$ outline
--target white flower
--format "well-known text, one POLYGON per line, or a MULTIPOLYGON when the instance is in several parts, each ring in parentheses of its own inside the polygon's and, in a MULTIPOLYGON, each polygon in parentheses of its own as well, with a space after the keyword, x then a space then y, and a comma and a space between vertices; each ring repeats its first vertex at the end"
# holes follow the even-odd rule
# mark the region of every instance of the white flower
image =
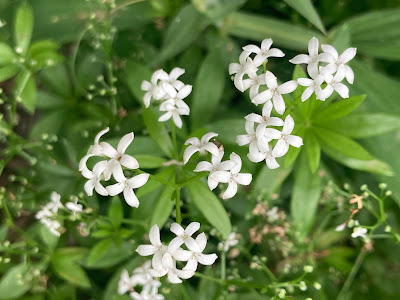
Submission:
POLYGON ((269 221, 269 222, 273 222, 279 219, 278 208, 279 207, 273 207, 273 208, 267 211, 266 214, 269 221))
POLYGON ((150 275, 154 277, 161 277, 167 275, 170 282, 174 284, 182 283, 182 282, 181 278, 186 279, 191 278, 194 274, 194 270, 190 270, 183 268, 185 269, 180 270, 176 268, 176 260, 174 260, 170 253, 169 254, 168 252, 163 255, 161 265, 163 269, 155 269, 149 270, 150 275))
POLYGON ((36 213, 35 218, 39 220, 45 219, 54 215, 54 214, 46 204, 43 208, 36 213))
MULTIPOLYGON (((277 117, 271 117, 271 114, 273 106, 272 102, 269 99, 264 105, 262 111, 262 116, 254 113, 252 113, 246 116, 245 119, 252 122, 259 123, 256 130, 256 135, 258 139, 260 139, 264 138, 267 126, 283 126, 284 123, 283 120, 277 117)), ((268 143, 271 140, 267 140, 268 143)))
POLYGON ((332 73, 336 72, 339 67, 339 66, 343 65, 344 67, 346 80, 351 84, 353 84, 354 80, 354 73, 351 67, 347 66, 346 63, 347 63, 355 57, 357 50, 357 48, 349 48, 347 49, 339 56, 337 51, 333 46, 329 45, 321 45, 322 50, 326 53, 327 53, 331 55, 331 59, 328 64, 327 67, 331 69, 331 73, 332 73))
POLYGON ((86 169, 87 171, 86 163, 89 158, 93 156, 102 156, 103 154, 103 148, 99 143, 100 138, 106 133, 110 130, 109 129, 107 126, 107 128, 99 132, 96 136, 94 141, 94 145, 90 146, 86 155, 80 160, 79 167, 79 171, 81 171, 84 169, 86 169))
POLYGON ((246 119, 245 128, 245 129, 247 133, 246 135, 238 135, 236 138, 236 142, 239 146, 243 146, 249 144, 249 154, 250 156, 255 155, 258 151, 259 153, 258 144, 258 138, 256 137, 256 133, 254 129, 254 122, 247 120, 246 119))
POLYGON ((178 90, 181 90, 185 85, 182 81, 178 80, 178 77, 185 73, 185 70, 181 68, 177 67, 173 69, 172 69, 169 75, 168 74, 168 78, 167 82, 172 85, 172 86, 178 90))
POLYGON ((180 117, 182 115, 189 115, 190 113, 190 109, 186 103, 182 100, 177 100, 171 99, 164 102, 160 105, 160 111, 164 111, 167 113, 165 113, 159 117, 158 121, 160 122, 164 122, 172 118, 175 124, 178 128, 182 128, 183 123, 180 117))
POLYGON ((110 158, 104 171, 104 176, 106 181, 110 179, 112 174, 116 178, 121 176, 121 172, 123 175, 122 166, 123 166, 129 169, 138 169, 139 165, 138 161, 133 157, 124 153, 128 147, 132 142, 134 138, 134 134, 132 131, 131 133, 124 135, 121 139, 118 144, 117 149, 114 149, 110 144, 103 142, 99 144, 103 147, 103 154, 110 158))
POLYGON ((323 101, 326 99, 335 91, 343 98, 348 98, 349 96, 349 90, 347 86, 341 83, 343 80, 345 76, 345 67, 344 65, 340 65, 337 70, 336 74, 332 75, 327 67, 322 69, 321 73, 324 77, 325 82, 327 83, 327 87, 322 91, 322 97, 321 97, 323 101))
POLYGON ((265 76, 264 74, 258 75, 255 73, 250 73, 248 79, 244 79, 243 82, 244 91, 250 88, 250 92, 249 95, 251 100, 253 100, 253 98, 259 94, 259 87, 266 84, 265 81, 265 76))
POLYGON ((106 189, 102 186, 100 182, 102 179, 102 174, 104 171, 107 165, 107 161, 104 160, 99 162, 93 167, 93 171, 91 171, 85 168, 82 171, 82 175, 89 180, 85 183, 84 188, 88 196, 92 196, 93 194, 93 189, 95 189, 97 193, 103 196, 108 196, 108 193, 106 189))
POLYGON ((210 189, 210 190, 214 190, 218 185, 219 181, 216 180, 211 176, 214 172, 219 171, 226 171, 231 169, 235 164, 235 162, 229 160, 222 162, 221 163, 224 153, 223 149, 219 149, 218 157, 213 155, 211 158, 211 163, 206 161, 202 161, 198 163, 194 171, 195 172, 200 172, 207 171, 211 173, 208 177, 208 185, 210 189))
POLYGON ((209 175, 217 182, 229 183, 227 190, 223 193, 222 198, 225 199, 229 199, 233 197, 237 192, 238 184, 243 185, 249 185, 252 180, 252 174, 248 173, 239 173, 242 166, 242 162, 240 156, 233 152, 230 156, 230 160, 236 163, 234 167, 229 170, 231 171, 217 171, 209 175))
POLYGON ((63 206, 60 200, 61 198, 61 197, 58 193, 54 192, 52 192, 50 197, 51 201, 46 205, 48 209, 52 211, 55 215, 58 211, 58 209, 63 207, 63 206))
POLYGON ((207 241, 206 235, 203 232, 196 237, 195 243, 197 244, 197 250, 192 250, 192 255, 184 269, 196 271, 198 264, 199 263, 203 265, 212 265, 218 257, 215 253, 211 254, 204 254, 202 253, 206 247, 207 241))
POLYGON ((163 300, 165 299, 163 295, 159 294, 158 293, 158 287, 154 286, 150 289, 152 290, 142 290, 140 294, 136 292, 134 292, 130 293, 131 298, 135 300, 163 300))
POLYGON ((142 186, 147 182, 150 175, 148 174, 140 174, 128 179, 123 176, 119 176, 114 178, 119 182, 113 185, 107 186, 107 191, 110 196, 114 196, 119 194, 123 192, 125 200, 129 206, 134 207, 139 207, 139 201, 136 196, 133 190, 142 186))
POLYGON ((218 244, 218 249, 221 251, 228 252, 229 249, 234 246, 238 244, 239 243, 238 236, 235 232, 233 232, 227 237, 229 238, 225 241, 218 244))
POLYGON ((260 93, 260 94, 253 98, 252 102, 257 105, 260 104, 265 103, 271 99, 272 99, 274 108, 278 113, 282 115, 285 110, 285 103, 282 94, 288 94, 293 92, 297 87, 298 83, 294 80, 289 81, 278 86, 277 79, 273 73, 268 70, 265 75, 265 79, 268 90, 260 93))
POLYGON ((170 243, 168 247, 171 252, 175 251, 179 247, 184 243, 191 251, 199 251, 199 248, 192 236, 195 232, 199 230, 201 224, 197 222, 193 222, 188 225, 186 229, 183 229, 183 227, 177 223, 172 224, 170 229, 176 236, 170 243))
POLYGON ((145 81, 143 81, 141 85, 141 89, 146 92, 144 96, 144 104, 147 109, 150 105, 151 99, 159 100, 163 98, 164 97, 166 93, 164 89, 159 84, 159 80, 163 81, 167 81, 170 79, 168 74, 164 71, 160 69, 154 72, 151 79, 151 82, 145 81))
POLYGON ((294 64, 308 64, 307 69, 307 71, 311 78, 315 78, 318 74, 318 63, 321 62, 325 62, 327 63, 333 60, 330 54, 326 53, 324 53, 318 54, 319 50, 319 42, 317 38, 313 37, 309 42, 308 47, 309 55, 301 54, 296 56, 290 60, 288 61, 294 64))
POLYGON ((244 91, 243 78, 244 74, 250 75, 248 74, 256 73, 258 69, 257 67, 249 56, 252 53, 248 51, 243 51, 240 56, 239 59, 239 63, 231 63, 229 66, 229 74, 231 75, 236 74, 234 78, 234 84, 237 89, 242 92, 244 91))
POLYGON ((54 220, 51 220, 49 219, 44 218, 39 221, 46 226, 52 234, 56 236, 60 236, 60 232, 56 230, 61 227, 61 225, 58 221, 54 220))
POLYGON ((183 156, 184 160, 184 164, 186 164, 194 153, 199 152, 200 155, 203 155, 207 151, 213 155, 218 156, 219 152, 219 151, 218 147, 213 143, 208 141, 212 138, 218 136, 218 134, 213 132, 209 132, 204 135, 200 141, 198 138, 194 137, 188 139, 185 143, 185 145, 189 145, 190 143, 190 146, 185 149, 183 156))
POLYGON ((297 148, 299 148, 302 144, 303 146, 303 141, 301 137, 292 135, 290 134, 293 130, 295 124, 293 118, 289 115, 288 115, 285 120, 281 135, 277 143, 274 148, 274 150, 277 155, 278 156, 282 156, 286 154, 289 149, 289 145, 291 145, 297 148))
POLYGON ((307 100, 315 92, 317 100, 318 99, 322 101, 324 97, 323 92, 321 88, 321 85, 324 81, 324 77, 322 74, 318 74, 315 79, 303 78, 296 79, 299 84, 299 85, 307 87, 302 94, 301 99, 303 102, 307 100))
POLYGON ((360 227, 355 227, 352 234, 351 235, 352 238, 362 237, 364 239, 368 237, 366 235, 368 231, 366 228, 360 227))
POLYGON ((268 143, 264 144, 263 145, 263 150, 253 155, 249 155, 249 159, 253 162, 260 162, 264 160, 265 160, 268 168, 271 169, 275 169, 281 166, 277 163, 276 158, 283 156, 276 152, 276 146, 272 149, 268 143))
POLYGON ((78 197, 74 196, 73 199, 74 202, 67 202, 65 206, 66 206, 67 209, 71 211, 73 216, 76 216, 76 213, 81 213, 83 210, 83 206, 80 204, 78 204, 78 197))
POLYGON ((127 270, 123 270, 121 274, 120 281, 119 279, 118 286, 118 294, 122 295, 129 291, 129 290, 133 289, 134 285, 130 276, 127 270))
POLYGON ((254 63, 256 66, 260 66, 267 58, 272 57, 282 57, 285 55, 281 50, 276 48, 270 49, 272 45, 273 41, 269 38, 270 39, 264 39, 261 44, 261 50, 258 46, 254 45, 248 45, 244 47, 243 46, 243 50, 251 52, 256 53, 256 55, 254 59, 254 63))
POLYGON ((347 224, 345 223, 347 222, 343 223, 339 225, 335 228, 335 231, 339 232, 343 231, 346 227, 347 224))

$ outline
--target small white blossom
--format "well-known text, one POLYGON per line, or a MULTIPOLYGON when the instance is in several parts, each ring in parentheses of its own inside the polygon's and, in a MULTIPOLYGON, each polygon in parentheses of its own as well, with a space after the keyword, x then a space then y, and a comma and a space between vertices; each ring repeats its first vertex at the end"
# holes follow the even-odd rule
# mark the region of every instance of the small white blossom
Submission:
POLYGON ((151 99, 159 100, 163 98, 164 97, 166 93, 162 86, 160 86, 159 81, 167 81, 170 79, 168 74, 163 70, 162 71, 161 69, 154 72, 151 78, 151 82, 145 81, 143 81, 141 85, 141 89, 146 92, 144 96, 144 103, 147 109, 150 105, 151 99))
POLYGON ((236 142, 239 146, 243 146, 249 144, 249 152, 248 157, 250 157, 254 155, 258 152, 259 152, 258 144, 259 140, 256 135, 256 133, 254 129, 254 124, 255 122, 247 120, 246 119, 245 128, 245 129, 247 133, 246 135, 240 135, 236 137, 236 142))
POLYGON ((278 207, 274 207, 270 209, 266 212, 267 217, 269 222, 273 222, 279 219, 278 207))
POLYGON ((172 69, 169 75, 168 74, 168 78, 167 82, 172 85, 175 89, 180 90, 186 85, 181 81, 177 79, 179 77, 185 73, 185 70, 181 68, 177 67, 173 69, 172 69))
POLYGON ((104 160, 99 162, 93 167, 93 171, 91 171, 85 168, 82 170, 82 174, 84 177, 88 179, 89 180, 85 183, 84 188, 88 196, 92 196, 93 194, 93 189, 95 189, 97 193, 103 196, 108 196, 108 193, 106 189, 102 186, 100 182, 102 179, 102 174, 104 171, 107 165, 107 161, 104 160))
POLYGON ((368 238, 367 237, 367 235, 366 235, 368 231, 366 228, 360 227, 355 227, 352 234, 351 235, 352 238, 355 238, 360 237, 364 239, 368 238))
POLYGON ((218 249, 221 251, 228 252, 230 248, 238 244, 239 242, 237 233, 233 232, 228 236, 228 239, 223 242, 220 242, 218 245, 218 249))
POLYGON ((127 270, 123 270, 121 274, 120 281, 119 279, 118 286, 118 294, 122 295, 134 288, 134 283, 129 275, 128 271, 127 270))
POLYGON ((321 45, 322 50, 326 53, 330 54, 331 58, 328 63, 327 68, 330 68, 332 73, 336 72, 341 65, 343 65, 345 73, 345 77, 347 81, 351 84, 353 84, 354 80, 354 73, 350 66, 345 65, 356 56, 357 48, 349 48, 347 49, 339 56, 337 51, 333 46, 329 45, 321 45))
POLYGON ((292 130, 293 131, 295 123, 294 122, 293 118, 289 115, 288 115, 285 120, 281 135, 274 149, 276 153, 278 156, 282 156, 286 154, 289 149, 289 145, 299 148, 302 144, 303 146, 303 141, 301 137, 293 135, 291 135, 292 130))
POLYGON ((265 144, 263 144, 263 149, 260 151, 250 156, 249 154, 249 159, 253 162, 260 162, 264 160, 265 160, 268 168, 271 169, 275 169, 279 167, 280 166, 276 160, 276 158, 283 156, 279 154, 276 149, 276 145, 273 149, 268 143, 265 144))
POLYGON ((65 205, 67 209, 71 211, 73 216, 76 216, 77 213, 81 213, 83 210, 83 206, 80 204, 78 204, 78 197, 74 196, 73 198, 73 202, 67 202, 65 205))
POLYGON ((320 100, 324 100, 324 95, 321 86, 324 81, 324 76, 320 74, 319 74, 313 79, 305 78, 301 78, 297 79, 297 82, 302 86, 307 87, 302 94, 301 98, 302 102, 306 101, 314 93, 316 94, 316 98, 320 100))
POLYGON ((254 59, 254 63, 257 67, 263 64, 265 60, 269 58, 270 57, 282 57, 285 55, 280 49, 274 48, 270 49, 272 45, 273 41, 269 38, 270 39, 264 39, 261 44, 261 48, 255 45, 250 44, 244 47, 243 46, 243 50, 251 52, 256 54, 255 58, 254 59))
POLYGON ((349 96, 349 90, 347 86, 341 83, 343 80, 345 76, 345 69, 344 65, 340 65, 337 70, 336 74, 334 75, 331 74, 329 69, 327 68, 323 68, 321 72, 321 73, 324 77, 325 82, 327 83, 327 87, 322 91, 322 97, 321 97, 323 101, 329 97, 335 91, 343 98, 348 98, 349 96))
POLYGON ((132 207, 139 207, 139 201, 135 194, 133 190, 143 186, 147 182, 150 175, 148 174, 140 174, 128 179, 124 176, 120 177, 116 177, 117 183, 113 185, 107 186, 107 191, 110 196, 114 196, 119 194, 123 191, 124 198, 127 204, 132 207))
POLYGON ((347 222, 343 223, 339 225, 335 228, 335 231, 339 232, 343 231, 346 227, 347 224, 345 223, 347 222))
POLYGON ((99 132, 96 136, 94 141, 94 145, 90 146, 86 155, 80 160, 79 167, 79 171, 81 171, 84 169, 88 170, 86 164, 88 159, 93 156, 102 156, 103 154, 103 148, 100 144, 99 142, 101 137, 110 130, 109 129, 107 126, 107 128, 99 132))
POLYGON ((184 160, 184 164, 186 164, 189 160, 191 156, 197 152, 201 155, 206 154, 204 153, 208 152, 215 156, 218 156, 219 152, 219 150, 217 146, 213 143, 209 141, 212 138, 218 136, 218 134, 213 132, 209 132, 204 135, 200 141, 198 138, 194 137, 188 139, 185 143, 185 145, 189 145, 190 143, 190 146, 185 149, 183 156, 184 160))
POLYGON ((193 270, 195 271, 197 268, 199 263, 203 265, 212 265, 218 257, 215 253, 211 254, 204 254, 202 253, 205 249, 207 243, 207 239, 205 233, 201 233, 196 237, 195 242, 197 244, 197 248, 196 250, 192 250, 192 255, 184 269, 193 270))
POLYGON ((183 227, 177 223, 172 223, 170 230, 177 236, 170 242, 169 247, 169 251, 173 251, 177 249, 184 243, 191 251, 199 251, 199 247, 195 241, 192 237, 193 234, 200 229, 200 223, 196 222, 192 222, 185 228, 187 229, 183 229, 183 227))
POLYGON ((183 123, 180 116, 183 115, 189 115, 190 113, 190 109, 187 104, 183 101, 181 100, 177 100, 171 99, 164 102, 160 105, 160 111, 163 111, 167 113, 165 113, 159 117, 158 121, 160 122, 164 122, 172 118, 175 124, 178 128, 182 128, 183 123))
POLYGON ((248 79, 244 79, 243 82, 244 91, 250 88, 249 96, 252 101, 256 95, 257 96, 259 93, 259 89, 261 85, 265 85, 265 76, 264 74, 258 75, 255 73, 250 73, 248 79))
POLYGON ((58 229, 62 226, 61 225, 58 221, 54 220, 46 219, 48 218, 44 218, 39 221, 46 226, 52 234, 56 236, 60 236, 60 232, 56 229, 58 229))
POLYGON ((273 73, 268 70, 265 75, 265 79, 268 90, 260 93, 260 94, 253 98, 252 102, 257 105, 264 103, 272 99, 273 103, 273 106, 278 113, 282 115, 284 113, 286 106, 282 95, 292 93, 296 89, 298 84, 296 80, 291 80, 278 86, 277 79, 273 73))
POLYGON ((250 75, 248 74, 256 73, 258 69, 251 58, 249 57, 251 53, 252 52, 247 51, 243 51, 240 56, 239 59, 239 63, 231 63, 229 66, 229 74, 231 75, 235 74, 234 80, 234 84, 237 89, 243 93, 244 89, 243 78, 245 74, 250 75))
POLYGON ((51 202, 50 202, 45 206, 47 206, 49 210, 51 210, 54 214, 58 212, 58 209, 63 207, 63 206, 60 200, 61 198, 61 197, 58 193, 54 192, 52 192, 50 196, 51 202))

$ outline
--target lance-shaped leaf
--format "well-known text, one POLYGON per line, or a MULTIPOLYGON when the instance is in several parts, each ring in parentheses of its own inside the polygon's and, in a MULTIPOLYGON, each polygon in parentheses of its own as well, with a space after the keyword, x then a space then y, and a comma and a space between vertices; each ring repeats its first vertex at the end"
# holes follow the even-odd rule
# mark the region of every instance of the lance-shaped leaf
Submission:
POLYGON ((15 41, 16 49, 20 48, 22 51, 23 56, 27 53, 30 43, 32 35, 33 29, 33 22, 34 22, 32 9, 29 4, 26 2, 20 6, 17 11, 15 19, 14 30, 14 37, 15 41))
POLYGON ((323 24, 318 14, 311 1, 312 0, 284 0, 286 3, 294 9, 300 14, 304 17, 322 32, 325 33, 325 29, 323 24))

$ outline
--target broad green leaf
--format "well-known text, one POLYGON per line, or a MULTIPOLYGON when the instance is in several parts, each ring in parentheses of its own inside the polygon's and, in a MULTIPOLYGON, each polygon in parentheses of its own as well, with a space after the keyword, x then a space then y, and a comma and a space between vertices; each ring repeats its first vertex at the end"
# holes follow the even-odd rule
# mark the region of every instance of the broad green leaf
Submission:
POLYGON ((353 114, 340 119, 328 124, 324 124, 324 128, 325 127, 352 138, 366 138, 375 136, 379 135, 396 130, 400 129, 400 118, 399 116, 383 113, 364 113, 362 114, 353 114))
POLYGON ((120 198, 118 196, 114 196, 111 200, 108 212, 108 216, 110 221, 114 227, 115 228, 119 228, 121 224, 121 222, 123 218, 123 209, 120 198))
POLYGON ((161 157, 154 156, 150 155, 140 154, 139 155, 135 155, 135 157, 138 161, 141 169, 154 169, 162 167, 164 162, 167 160, 161 157))
POLYGON ((104 239, 93 246, 89 254, 87 263, 89 266, 93 264, 95 262, 101 259, 110 247, 113 242, 112 239, 104 239))
POLYGON ((64 64, 59 64, 51 68, 47 68, 40 73, 41 81, 43 81, 47 87, 56 93, 61 96, 69 97, 71 94, 71 86, 68 72, 64 64))
POLYGON ((341 99, 318 112, 317 112, 313 118, 313 122, 325 122, 335 120, 345 116, 349 114, 357 108, 364 100, 366 96, 364 95, 357 96, 352 96, 347 99, 341 99))
POLYGON ((130 241, 128 242, 122 242, 122 244, 118 245, 115 243, 111 243, 106 252, 102 255, 100 259, 94 261, 89 264, 88 260, 83 260, 82 263, 86 268, 95 269, 103 269, 112 267, 118 264, 132 256, 135 252, 137 245, 130 241))
POLYGON ((320 17, 317 12, 312 3, 311 0, 284 0, 286 3, 294 9, 305 18, 322 32, 325 33, 325 29, 320 17))
POLYGON ((12 64, 14 60, 17 57, 15 53, 11 47, 5 43, 0 42, 0 65, 12 64))
POLYGON ((143 100, 145 92, 141 89, 141 85, 144 80, 150 81, 152 74, 151 70, 146 66, 142 64, 137 63, 133 61, 129 60, 126 65, 124 79, 130 91, 138 102, 139 104, 144 105, 143 100))
POLYGON ((25 54, 27 53, 30 43, 32 35, 33 29, 33 13, 31 8, 28 2, 24 2, 18 9, 16 14, 14 28, 14 36, 15 40, 16 48, 20 47, 22 49, 22 53, 25 54))
POLYGON ((29 271, 30 265, 23 263, 12 267, 7 270, 7 271, 2 277, 0 281, 0 299, 7 299, 5 300, 15 299, 25 294, 31 287, 31 283, 29 280, 25 280, 25 276, 29 271))
POLYGON ((4 241, 6 238, 8 234, 8 227, 6 225, 2 225, 1 227, 0 225, 0 243, 4 241))
POLYGON ((371 160, 372 156, 359 144, 345 136, 330 130, 322 128, 313 128, 313 131, 322 143, 323 143, 341 153, 351 158, 355 158, 361 160, 371 160))
POLYGON ((313 132, 309 130, 305 132, 304 142, 304 146, 310 168, 312 173, 316 173, 315 172, 318 168, 320 160, 320 153, 321 151, 320 146, 317 139, 313 133, 311 133, 313 132))
MULTIPOLYGON (((140 199, 140 197, 155 191, 159 188, 163 186, 163 184, 158 181, 155 180, 150 177, 147 183, 136 192, 137 197, 140 199)), ((175 175, 175 168, 174 166, 170 166, 170 167, 163 169, 159 172, 155 174, 156 176, 168 180, 174 173, 175 175)))
POLYGON ((291 201, 291 213, 294 223, 299 231, 304 235, 310 230, 313 224, 317 208, 321 193, 321 188, 320 177, 312 173, 308 165, 306 154, 304 151, 295 170, 295 175, 293 191, 291 201))
POLYGON ((228 14, 236 10, 248 0, 212 0, 214 1, 206 0, 192 0, 192 3, 196 9, 200 12, 204 14, 210 19, 215 22, 219 21, 223 18, 228 14))
POLYGON ((167 186, 165 188, 159 197, 158 196, 157 202, 154 208, 150 223, 150 227, 156 224, 161 228, 162 228, 165 223, 168 219, 174 207, 174 201, 172 200, 172 196, 175 190, 173 187, 167 186))
POLYGON ((252 196, 256 197, 259 196, 266 197, 270 198, 273 194, 278 192, 281 185, 290 174, 293 168, 286 168, 282 167, 273 170, 264 165, 261 170, 257 175, 254 182, 252 190, 252 196))
POLYGON ((37 93, 37 100, 36 107, 39 109, 53 109, 65 106, 67 104, 64 99, 55 94, 44 91, 39 90, 37 93))
POLYGON ((209 130, 215 132, 219 134, 218 139, 222 144, 236 144, 236 136, 238 135, 245 134, 245 118, 241 119, 227 119, 219 120, 215 122, 208 125, 209 130))
POLYGON ((48 228, 42 224, 40 224, 40 228, 39 233, 40 237, 44 243, 45 243, 49 250, 53 251, 56 247, 58 243, 59 239, 59 237, 53 234, 51 234, 48 228))
POLYGON ((52 264, 54 272, 60 277, 64 279, 73 284, 83 288, 90 288, 90 282, 88 277, 82 267, 78 265, 77 261, 81 259, 87 253, 87 249, 83 248, 72 247, 68 248, 60 248, 56 250, 52 258, 52 264))
POLYGON ((178 13, 171 21, 167 28, 161 52, 157 60, 153 64, 155 65, 178 54, 193 42, 206 27, 209 23, 209 20, 203 15, 196 10, 192 4, 188 4, 181 9, 178 13))
MULTIPOLYGON (((36 84, 34 78, 30 76, 25 85, 20 96, 21 98, 21 102, 28 112, 32 114, 35 110, 36 104, 36 84)), ((22 75, 25 73, 21 73, 22 75)))
POLYGON ((190 194, 192 200, 197 207, 203 215, 209 222, 213 226, 219 231, 220 231, 225 238, 229 238, 228 237, 232 230, 232 226, 228 215, 219 198, 205 185, 201 181, 196 181, 186 186, 190 194))
MULTIPOLYGON (((301 152, 302 152, 304 145, 300 147, 299 148, 290 146, 289 149, 287 153, 284 157, 284 164, 285 168, 288 168, 293 165, 293 164, 296 160, 301 152)), ((298 130, 295 128, 294 132, 292 134, 299 136, 303 138, 304 138, 305 130, 304 128, 301 128, 298 130)))
POLYGON ((7 80, 14 76, 18 73, 19 69, 16 65, 5 65, 7 66, 0 67, 0 82, 7 80))
POLYGON ((159 146, 167 156, 172 157, 174 152, 174 148, 170 137, 168 133, 164 124, 158 121, 158 115, 155 110, 151 107, 147 108, 144 108, 142 114, 144 122, 148 131, 150 135, 153 139, 159 146))
POLYGON ((263 16, 239 12, 235 12, 227 17, 226 22, 224 26, 228 33, 234 36, 251 40, 260 41, 260 42, 266 38, 273 38, 274 44, 294 50, 303 50, 307 49, 308 43, 311 38, 315 37, 319 39, 322 44, 324 41, 323 36, 317 32, 298 25, 294 25, 290 23, 269 17, 263 17, 263 16))
POLYGON ((32 44, 29 50, 29 55, 31 59, 36 59, 36 57, 42 53, 47 52, 54 52, 58 50, 60 46, 57 42, 50 40, 43 40, 36 42, 32 43, 32 44))
POLYGON ((224 79, 226 75, 223 59, 219 50, 214 48, 205 58, 199 70, 194 87, 191 109, 191 114, 192 124, 194 128, 200 127, 201 125, 206 124, 213 116, 217 108, 223 94, 224 83, 224 79))
POLYGON ((378 174, 388 176, 393 176, 394 174, 392 170, 391 166, 382 161, 377 159, 365 160, 361 160, 353 158, 349 158, 349 157, 338 152, 330 147, 326 145, 322 145, 322 151, 333 159, 342 164, 350 168, 357 170, 378 174))

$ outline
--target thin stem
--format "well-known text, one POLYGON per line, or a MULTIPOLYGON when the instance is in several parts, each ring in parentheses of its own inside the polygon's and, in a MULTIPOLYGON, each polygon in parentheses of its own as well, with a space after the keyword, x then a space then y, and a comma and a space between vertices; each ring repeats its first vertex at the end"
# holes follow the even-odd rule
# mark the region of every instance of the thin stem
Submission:
POLYGON ((221 279, 224 280, 226 279, 226 253, 227 252, 223 251, 221 253, 221 279))
POLYGON ((148 1, 149 0, 129 0, 131 1, 126 1, 126 2, 121 4, 117 6, 112 10, 111 9, 111 14, 112 14, 121 9, 132 4, 135 4, 136 3, 148 1))
MULTIPOLYGON (((149 174, 151 179, 152 179, 161 183, 165 185, 172 186, 170 187, 176 188, 177 186, 177 185, 170 182, 160 177, 155 175, 149 174)), ((134 170, 141 174, 145 173, 148 174, 148 173, 142 170, 138 169, 134 170)))
POLYGON ((176 135, 175 123, 174 125, 172 118, 171 121, 171 135, 174 148, 175 159, 178 160, 178 149, 176 135))
POLYGON ((178 187, 177 186, 175 190, 176 196, 175 206, 176 212, 176 222, 179 224, 181 224, 181 217, 180 200, 180 188, 178 187))
POLYGON ((198 174, 178 184, 179 187, 183 187, 203 177, 207 176, 207 172, 202 172, 198 174))

